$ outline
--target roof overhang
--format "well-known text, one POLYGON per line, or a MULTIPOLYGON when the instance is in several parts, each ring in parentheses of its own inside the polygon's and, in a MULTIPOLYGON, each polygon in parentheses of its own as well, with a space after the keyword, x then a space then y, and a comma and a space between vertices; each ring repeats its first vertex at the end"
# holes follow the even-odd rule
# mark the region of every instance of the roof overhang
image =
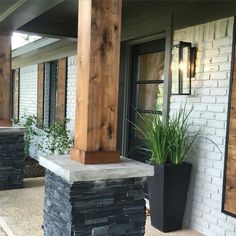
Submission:
POLYGON ((7 34, 21 27, 36 18, 64 1, 65 0, 9 0, 5 1, 0 1, 0 34, 7 34))

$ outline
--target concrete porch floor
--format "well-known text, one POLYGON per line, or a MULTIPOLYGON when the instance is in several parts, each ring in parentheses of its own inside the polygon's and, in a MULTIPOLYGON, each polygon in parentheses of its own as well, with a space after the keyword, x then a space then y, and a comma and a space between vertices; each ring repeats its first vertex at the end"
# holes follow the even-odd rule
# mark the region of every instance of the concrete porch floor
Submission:
MULTIPOLYGON (((0 236, 43 236, 43 232, 41 227, 43 219, 44 183, 44 178, 36 178, 32 179, 25 179, 25 188, 21 189, 5 191, 0 191, 0 236)), ((145 236, 160 236, 164 235, 169 236, 199 236, 202 234, 189 230, 183 230, 171 233, 162 233, 157 230, 150 225, 150 217, 147 218, 146 231, 145 236)))

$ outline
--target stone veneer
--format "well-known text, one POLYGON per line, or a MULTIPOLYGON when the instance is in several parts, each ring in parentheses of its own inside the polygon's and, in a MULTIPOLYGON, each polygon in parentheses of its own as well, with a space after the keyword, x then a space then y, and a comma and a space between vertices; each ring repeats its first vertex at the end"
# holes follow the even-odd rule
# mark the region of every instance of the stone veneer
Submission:
POLYGON ((46 172, 46 182, 44 220, 44 232, 45 236, 64 235, 70 235, 87 236, 94 235, 98 236, 113 235, 144 235, 145 219, 145 207, 143 186, 144 180, 143 178, 134 178, 110 180, 89 181, 85 182, 81 181, 71 184, 49 171, 46 172))
POLYGON ((140 236, 145 234, 145 219, 144 184, 146 180, 146 176, 152 176, 154 172, 153 167, 148 165, 125 158, 121 158, 121 163, 113 164, 83 165, 77 162, 70 160, 68 156, 60 156, 56 157, 39 157, 40 164, 47 168, 45 186, 44 223, 44 236, 62 235, 69 236, 87 236, 132 235, 140 236))
POLYGON ((11 128, 0 128, 0 190, 12 189, 19 188, 23 187, 23 176, 24 154, 24 128, 11 128))

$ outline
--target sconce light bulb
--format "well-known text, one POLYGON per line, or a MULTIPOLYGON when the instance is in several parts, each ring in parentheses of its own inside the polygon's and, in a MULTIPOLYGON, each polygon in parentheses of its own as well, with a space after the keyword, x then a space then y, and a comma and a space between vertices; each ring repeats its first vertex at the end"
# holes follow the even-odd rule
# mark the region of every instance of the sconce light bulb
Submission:
POLYGON ((176 68, 176 64, 172 62, 171 65, 171 69, 173 72, 176 68))
POLYGON ((179 64, 179 69, 183 71, 184 69, 184 64, 182 60, 179 64))

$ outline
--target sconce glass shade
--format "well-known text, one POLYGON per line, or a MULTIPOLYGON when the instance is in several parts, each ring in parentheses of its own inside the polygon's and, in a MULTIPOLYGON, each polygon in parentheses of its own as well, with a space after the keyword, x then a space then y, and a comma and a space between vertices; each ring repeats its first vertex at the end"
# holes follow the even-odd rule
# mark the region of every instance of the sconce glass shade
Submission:
POLYGON ((191 93, 191 78, 195 76, 195 70, 196 52, 196 48, 191 46, 193 45, 190 43, 180 41, 178 45, 174 45, 172 49, 172 62, 171 66, 172 78, 172 94, 185 95, 190 95, 191 93))

